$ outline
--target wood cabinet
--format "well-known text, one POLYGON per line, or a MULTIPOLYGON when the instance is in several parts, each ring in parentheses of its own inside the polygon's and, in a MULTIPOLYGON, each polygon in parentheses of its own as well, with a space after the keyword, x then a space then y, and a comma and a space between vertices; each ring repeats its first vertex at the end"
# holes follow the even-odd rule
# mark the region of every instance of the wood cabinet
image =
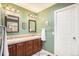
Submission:
POLYGON ((31 41, 27 41, 25 44, 25 55, 28 56, 29 56, 33 54, 33 40, 31 41))
POLYGON ((35 53, 41 50, 42 46, 42 42, 41 39, 37 39, 33 41, 33 53, 35 53))
POLYGON ((10 57, 11 56, 16 56, 17 54, 16 44, 12 44, 14 45, 9 45, 8 48, 10 57))
POLYGON ((24 56, 25 54, 25 43, 24 42, 16 44, 17 50, 17 55, 20 56, 24 56))
POLYGON ((35 39, 33 40, 32 40, 24 42, 18 43, 11 45, 9 45, 9 55, 12 56, 30 56, 34 54, 42 49, 42 43, 41 39, 35 39))

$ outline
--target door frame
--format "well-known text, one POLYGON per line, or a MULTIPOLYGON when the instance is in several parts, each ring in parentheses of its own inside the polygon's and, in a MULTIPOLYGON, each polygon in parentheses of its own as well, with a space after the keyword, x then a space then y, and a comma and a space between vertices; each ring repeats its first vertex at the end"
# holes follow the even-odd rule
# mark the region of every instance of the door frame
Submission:
POLYGON ((57 38, 57 28, 56 30, 57 26, 57 21, 56 16, 57 12, 60 12, 64 10, 68 9, 72 7, 74 7, 78 5, 79 5, 79 4, 74 4, 70 5, 60 9, 54 11, 54 55, 55 53, 55 41, 57 38))

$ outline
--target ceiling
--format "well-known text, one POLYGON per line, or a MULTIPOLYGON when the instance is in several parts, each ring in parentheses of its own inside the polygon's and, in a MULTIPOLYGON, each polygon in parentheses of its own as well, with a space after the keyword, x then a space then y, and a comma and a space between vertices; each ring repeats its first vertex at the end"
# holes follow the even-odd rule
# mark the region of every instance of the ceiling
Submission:
POLYGON ((55 4, 56 3, 14 3, 17 5, 27 9, 35 13, 41 12, 43 10, 55 4))

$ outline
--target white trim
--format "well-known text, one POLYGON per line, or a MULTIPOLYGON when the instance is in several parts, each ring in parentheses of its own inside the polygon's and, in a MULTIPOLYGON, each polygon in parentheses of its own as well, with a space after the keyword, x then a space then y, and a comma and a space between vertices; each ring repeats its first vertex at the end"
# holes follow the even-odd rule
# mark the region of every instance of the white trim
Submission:
POLYGON ((59 12, 63 10, 68 9, 75 6, 79 5, 79 4, 74 4, 70 5, 66 7, 59 9, 54 11, 54 13, 59 12))
POLYGON ((47 54, 54 55, 52 53, 46 50, 42 49, 42 51, 46 52, 47 54))
POLYGON ((57 25, 56 14, 57 12, 61 12, 62 11, 76 6, 79 5, 79 4, 75 4, 68 6, 54 11, 54 55, 55 53, 55 41, 57 37, 57 32, 56 34, 57 29, 57 25))

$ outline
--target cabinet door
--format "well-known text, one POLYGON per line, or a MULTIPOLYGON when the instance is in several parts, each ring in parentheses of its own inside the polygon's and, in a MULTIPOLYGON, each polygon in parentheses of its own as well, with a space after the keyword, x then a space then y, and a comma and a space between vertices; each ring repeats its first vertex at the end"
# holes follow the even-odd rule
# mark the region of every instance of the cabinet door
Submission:
POLYGON ((35 53, 41 50, 42 46, 42 41, 39 39, 35 39, 33 43, 34 44, 33 49, 33 53, 35 53))
POLYGON ((25 44, 23 41, 22 43, 18 43, 17 46, 17 55, 20 56, 24 56, 25 54, 25 48, 24 44, 25 44))
POLYGON ((25 45, 25 55, 27 56, 31 56, 33 53, 33 41, 27 41, 25 45))
POLYGON ((17 54, 17 52, 16 45, 10 45, 8 46, 9 52, 9 56, 16 56, 17 54))
POLYGON ((39 44, 39 48, 37 49, 41 50, 42 48, 42 42, 41 37, 39 40, 38 38, 39 44))

